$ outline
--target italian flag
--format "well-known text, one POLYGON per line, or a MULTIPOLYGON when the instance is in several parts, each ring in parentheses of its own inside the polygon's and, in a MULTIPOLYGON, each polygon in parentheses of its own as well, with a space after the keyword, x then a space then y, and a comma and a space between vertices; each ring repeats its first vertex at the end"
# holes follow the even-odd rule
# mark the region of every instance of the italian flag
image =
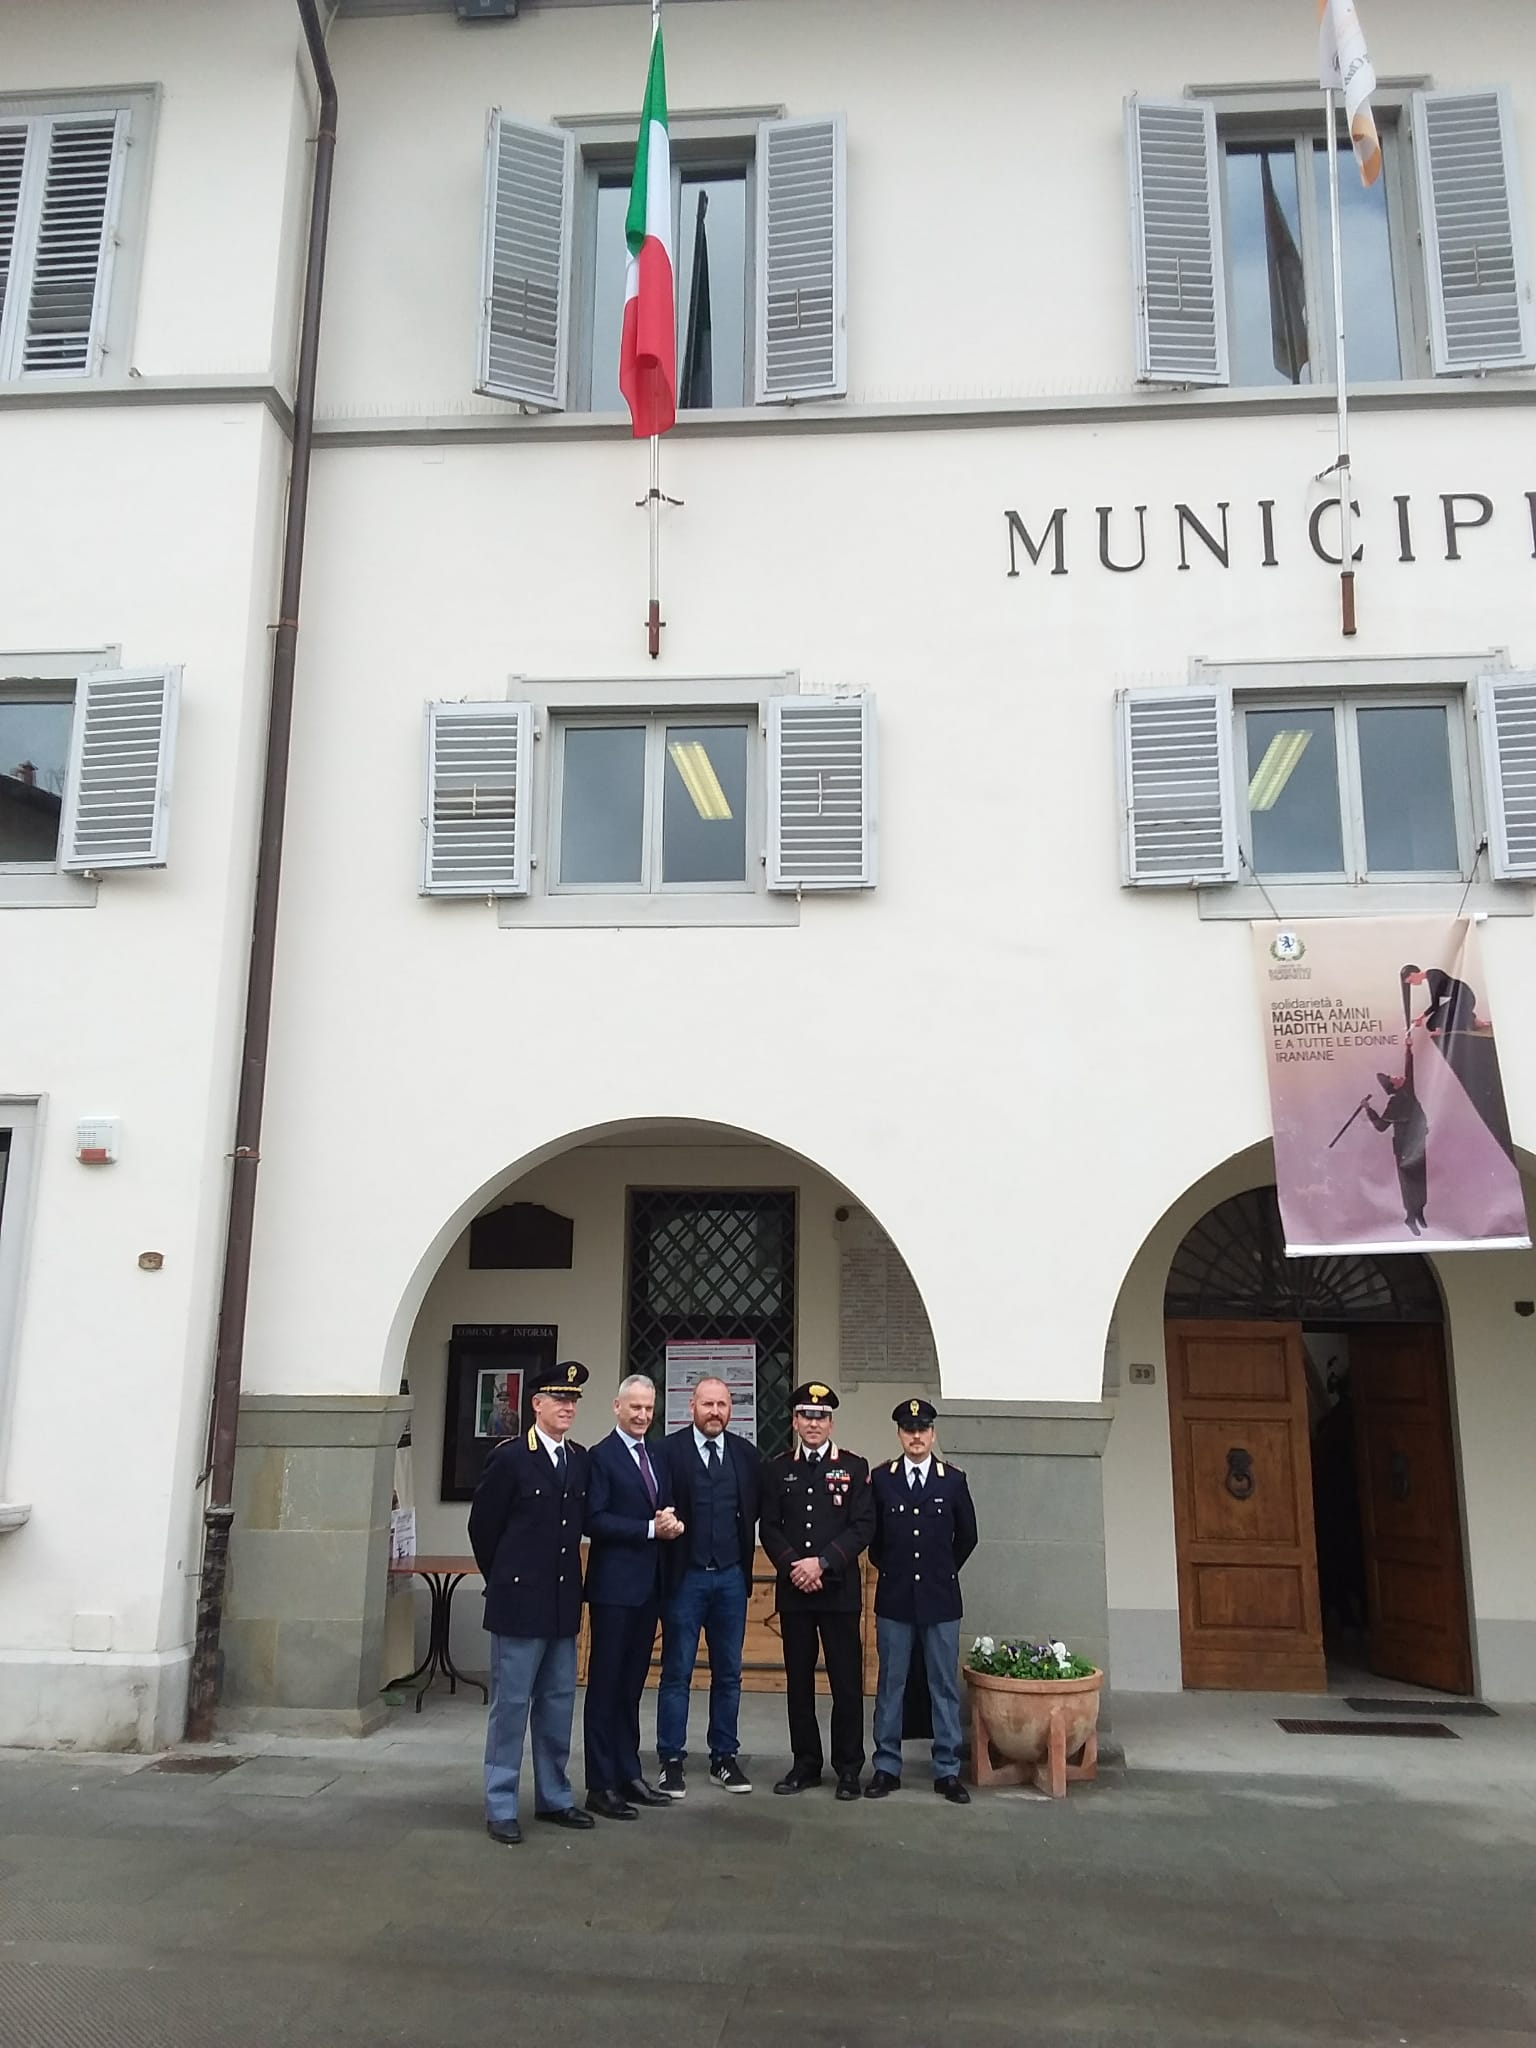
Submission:
POLYGON ((653 34, 626 224, 628 252, 619 383, 631 413, 635 438, 646 438, 667 432, 675 423, 676 395, 675 303, 670 156, 663 47, 659 19, 653 34))

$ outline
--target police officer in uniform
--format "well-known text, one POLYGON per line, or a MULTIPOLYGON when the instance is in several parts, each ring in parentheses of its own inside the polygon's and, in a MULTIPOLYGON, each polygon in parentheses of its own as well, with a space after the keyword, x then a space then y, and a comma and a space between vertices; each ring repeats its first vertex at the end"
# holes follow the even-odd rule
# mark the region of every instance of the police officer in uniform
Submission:
POLYGON ((588 1479, 588 1452, 567 1440, 589 1370, 570 1360, 551 1368, 532 1390, 533 1425, 524 1437, 507 1438, 490 1453, 469 1514, 470 1543, 486 1587, 484 1625, 491 1635, 491 1689, 485 1757, 485 1797, 488 1834, 501 1845, 519 1843, 518 1786, 525 1736, 531 1714, 537 1819, 570 1829, 590 1829, 594 1819, 576 1808, 567 1772, 576 1684, 576 1643, 582 1604, 581 1544, 588 1479))
POLYGON ((903 1700, 913 1652, 923 1657, 932 1705, 934 1790, 956 1805, 970 1803, 959 1773, 962 1726, 959 1673, 960 1570, 978 1543, 976 1515, 963 1471, 933 1455, 937 1412, 928 1400, 910 1397, 892 1410, 903 1453, 871 1474, 876 1523, 870 1554, 879 1572, 875 1600, 879 1674, 874 1720, 875 1770, 864 1796, 879 1799, 901 1789, 903 1700))
POLYGON ((763 1465, 760 1540, 777 1573, 776 1602, 787 1682, 792 1768, 772 1789, 790 1795, 821 1781, 823 1752, 816 1707, 815 1676, 818 1637, 832 1694, 831 1753, 839 1800, 857 1799, 864 1760, 861 1619, 862 1591, 858 1560, 873 1534, 874 1517, 867 1462, 830 1442, 837 1393, 821 1381, 810 1381, 791 1395, 794 1449, 763 1465))

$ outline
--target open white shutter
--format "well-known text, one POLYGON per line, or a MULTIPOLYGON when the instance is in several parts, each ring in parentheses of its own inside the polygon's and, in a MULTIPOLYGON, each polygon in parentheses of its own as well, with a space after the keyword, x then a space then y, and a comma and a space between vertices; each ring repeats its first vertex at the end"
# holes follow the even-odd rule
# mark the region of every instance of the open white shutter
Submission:
POLYGON ((795 696, 768 700, 769 773, 767 887, 776 892, 846 890, 875 885, 875 699, 869 694, 843 697, 795 696))
POLYGON ((89 671, 79 678, 60 828, 60 867, 67 871, 90 871, 166 865, 170 790, 181 669, 173 668, 89 671))
POLYGON ((547 410, 565 409, 576 144, 571 132, 519 120, 492 109, 488 124, 477 391, 547 410))
POLYGON ((1229 370, 1217 133, 1211 102, 1148 100, 1133 96, 1125 102, 1138 377, 1140 381, 1178 385, 1225 385, 1229 370))
POLYGON ((1536 878, 1536 675, 1536 671, 1487 674, 1478 679, 1476 705, 1484 772, 1491 873, 1499 878, 1536 878))
POLYGON ((88 375, 99 370, 121 188, 128 118, 122 111, 85 116, 60 116, 34 126, 33 150, 45 150, 40 207, 27 232, 30 280, 21 363, 23 374, 88 375))
POLYGON ((1536 324, 1520 206, 1520 180, 1515 160, 1511 111, 1505 91, 1419 92, 1413 95, 1415 154, 1429 292, 1433 365, 1436 374, 1528 366, 1536 360, 1536 324))
POLYGON ((425 843, 422 893, 455 896, 516 896, 529 892, 528 793, 532 745, 532 707, 528 703, 439 703, 428 705, 425 843))
POLYGON ((756 399, 761 403, 836 397, 846 394, 846 136, 841 116, 822 119, 769 121, 759 126, 757 161, 757 220, 756 399))
POLYGON ((1131 885, 1192 886, 1236 881, 1239 872, 1232 756, 1232 705, 1229 691, 1214 685, 1180 690, 1131 689, 1119 692, 1124 881, 1131 885))

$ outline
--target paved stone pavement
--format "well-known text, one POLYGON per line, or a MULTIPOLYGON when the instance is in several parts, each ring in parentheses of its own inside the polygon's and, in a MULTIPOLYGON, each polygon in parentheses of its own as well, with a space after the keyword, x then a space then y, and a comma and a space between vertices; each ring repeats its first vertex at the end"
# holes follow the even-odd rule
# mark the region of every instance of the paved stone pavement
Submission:
POLYGON ((396 1743, 277 1745, 214 1777, 148 1769, 149 1759, 0 1755, 0 2048, 244 2048, 547 2041, 568 2048, 1079 2048, 1348 2045, 1368 2048, 1530 2048, 1536 2033, 1536 1804, 1526 1787, 1456 1785, 1437 1798, 1429 1743, 1378 1745, 1415 1753, 1403 1790, 1378 1780, 1131 1769, 1056 1805, 1026 1793, 982 1793, 963 1811, 933 1797, 914 1751, 902 1794, 881 1804, 837 1805, 828 1787, 787 1801, 768 1792, 783 1757, 760 1755, 753 1796, 733 1799, 698 1780, 684 1805, 575 1836, 526 1822, 522 1848, 496 1849, 483 1834, 472 1748, 478 1717, 457 1702, 451 1736, 433 1745, 406 1719, 396 1743))

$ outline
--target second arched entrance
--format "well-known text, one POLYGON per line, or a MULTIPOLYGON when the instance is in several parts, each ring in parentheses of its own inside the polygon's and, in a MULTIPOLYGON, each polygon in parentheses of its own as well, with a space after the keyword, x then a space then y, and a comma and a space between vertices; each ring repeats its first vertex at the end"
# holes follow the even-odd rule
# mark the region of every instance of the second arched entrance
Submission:
POLYGON ((1350 1670, 1455 1692, 1470 1692, 1472 1677, 1443 1309, 1432 1270, 1416 1255, 1286 1258, 1274 1188, 1258 1188, 1219 1203, 1185 1235, 1171 1261, 1164 1304, 1182 1668, 1185 1686, 1318 1692, 1350 1670))

